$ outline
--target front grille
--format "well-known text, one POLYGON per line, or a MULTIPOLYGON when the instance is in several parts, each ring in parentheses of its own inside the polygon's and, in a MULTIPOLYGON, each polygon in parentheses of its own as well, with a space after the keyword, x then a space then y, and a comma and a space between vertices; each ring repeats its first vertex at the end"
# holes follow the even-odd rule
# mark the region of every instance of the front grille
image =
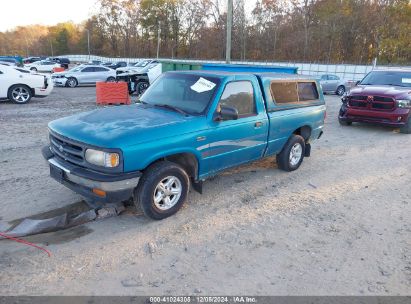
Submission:
POLYGON ((50 133, 50 146, 53 153, 64 160, 76 165, 85 166, 84 153, 85 148, 78 143, 72 141, 57 135, 50 133))
POLYGON ((364 95, 355 95, 350 97, 349 101, 349 105, 352 107, 359 108, 366 108, 376 110, 393 110, 395 107, 395 101, 393 98, 381 96, 371 96, 372 98, 370 101, 370 96, 364 95))

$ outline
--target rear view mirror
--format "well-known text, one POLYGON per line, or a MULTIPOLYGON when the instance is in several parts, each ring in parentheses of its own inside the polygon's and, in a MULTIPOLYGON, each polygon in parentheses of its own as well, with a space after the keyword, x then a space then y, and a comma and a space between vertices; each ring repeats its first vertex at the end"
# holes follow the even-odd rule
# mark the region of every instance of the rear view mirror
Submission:
POLYGON ((239 117, 238 111, 236 108, 228 106, 221 105, 219 113, 218 111, 215 120, 218 121, 222 121, 237 120, 239 117))

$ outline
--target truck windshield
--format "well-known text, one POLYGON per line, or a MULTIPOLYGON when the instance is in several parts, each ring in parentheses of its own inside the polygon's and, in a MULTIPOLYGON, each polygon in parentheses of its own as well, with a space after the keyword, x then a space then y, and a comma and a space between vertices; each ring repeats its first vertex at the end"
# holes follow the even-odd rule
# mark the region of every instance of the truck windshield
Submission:
POLYGON ((370 73, 361 81, 360 85, 384 85, 404 87, 411 87, 411 72, 393 71, 375 71, 370 73))
POLYGON ((200 115, 204 113, 211 101, 219 85, 220 81, 218 78, 208 77, 198 75, 170 73, 162 76, 143 94, 140 100, 143 103, 155 106, 161 106, 164 108, 177 108, 191 115, 200 115))

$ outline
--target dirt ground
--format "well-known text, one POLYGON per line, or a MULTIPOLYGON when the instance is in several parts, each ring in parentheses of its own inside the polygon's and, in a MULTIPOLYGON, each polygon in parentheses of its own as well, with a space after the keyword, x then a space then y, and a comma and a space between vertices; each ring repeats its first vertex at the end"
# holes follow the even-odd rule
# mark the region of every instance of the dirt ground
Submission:
MULTIPOLYGON (((389 128, 356 124, 350 127, 340 127, 336 119, 340 101, 336 96, 327 96, 328 115, 323 138, 313 145, 312 157, 305 160, 300 170, 289 174, 278 170, 272 158, 225 173, 205 183, 204 196, 191 191, 186 205, 177 215, 161 222, 154 222, 130 210, 118 217, 98 221, 69 230, 25 238, 44 246, 53 253, 51 259, 36 249, 9 241, 0 241, 0 295, 304 295, 411 295, 411 137, 389 128)), ((47 99, 34 99, 30 104, 20 106, 8 102, 0 103, 0 227, 6 227, 10 221, 67 206, 82 201, 80 197, 48 177, 48 168, 39 151, 47 140, 47 123, 51 120, 95 107, 95 88, 75 88, 56 88, 47 99)))

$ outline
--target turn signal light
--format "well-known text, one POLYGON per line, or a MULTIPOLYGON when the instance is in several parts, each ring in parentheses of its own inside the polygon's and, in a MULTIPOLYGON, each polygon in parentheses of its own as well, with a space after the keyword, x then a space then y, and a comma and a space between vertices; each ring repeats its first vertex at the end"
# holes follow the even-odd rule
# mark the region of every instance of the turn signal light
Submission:
POLYGON ((93 191, 93 193, 100 197, 106 197, 106 192, 100 189, 93 188, 95 189, 91 190, 93 191))

